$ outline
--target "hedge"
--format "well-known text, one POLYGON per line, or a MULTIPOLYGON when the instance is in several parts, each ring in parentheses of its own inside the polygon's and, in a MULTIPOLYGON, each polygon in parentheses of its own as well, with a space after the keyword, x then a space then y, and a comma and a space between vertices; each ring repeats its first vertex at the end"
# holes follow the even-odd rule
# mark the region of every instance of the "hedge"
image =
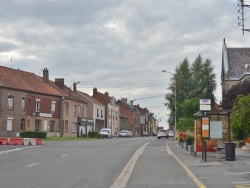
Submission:
POLYGON ((89 138, 102 138, 102 134, 98 133, 100 132, 93 131, 89 131, 88 134, 89 138))
POLYGON ((47 132, 43 132, 33 131, 23 131, 25 132, 21 132, 20 135, 22 138, 45 138, 47 134, 47 132))

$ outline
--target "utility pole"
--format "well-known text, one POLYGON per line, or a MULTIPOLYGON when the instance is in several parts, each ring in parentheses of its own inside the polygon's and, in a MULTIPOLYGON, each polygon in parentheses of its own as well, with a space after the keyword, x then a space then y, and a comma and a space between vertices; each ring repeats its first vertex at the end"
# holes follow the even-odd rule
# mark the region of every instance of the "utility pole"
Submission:
POLYGON ((250 29, 245 29, 244 20, 244 7, 250 8, 250 5, 244 4, 244 0, 239 0, 240 4, 239 2, 238 6, 241 7, 241 11, 239 8, 238 13, 241 14, 241 18, 239 17, 238 16, 238 20, 240 20, 242 21, 237 24, 240 26, 242 26, 242 31, 244 36, 244 31, 246 31, 250 32, 250 29))

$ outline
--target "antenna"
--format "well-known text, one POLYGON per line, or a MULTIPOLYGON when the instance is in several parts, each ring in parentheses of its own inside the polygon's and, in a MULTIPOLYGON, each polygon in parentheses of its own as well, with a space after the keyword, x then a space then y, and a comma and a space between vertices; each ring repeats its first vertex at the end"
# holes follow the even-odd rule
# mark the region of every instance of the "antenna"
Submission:
POLYGON ((238 13, 241 14, 241 19, 239 16, 238 19, 239 20, 241 21, 237 24, 240 26, 242 26, 242 31, 244 36, 244 31, 246 31, 250 32, 250 29, 245 29, 244 26, 245 28, 244 21, 244 7, 250 8, 250 5, 244 4, 244 0, 239 0, 240 4, 237 5, 242 8, 241 9, 241 11, 239 8, 238 13))
POLYGON ((10 69, 12 66, 12 58, 11 56, 10 69))
POLYGON ((43 70, 44 69, 40 69, 39 72, 39 77, 40 75, 43 70))

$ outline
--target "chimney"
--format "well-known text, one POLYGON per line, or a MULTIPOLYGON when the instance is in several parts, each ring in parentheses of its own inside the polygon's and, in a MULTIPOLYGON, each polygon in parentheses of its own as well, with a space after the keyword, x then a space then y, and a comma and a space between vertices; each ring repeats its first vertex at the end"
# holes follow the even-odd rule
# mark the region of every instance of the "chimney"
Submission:
POLYGON ((97 88, 93 88, 93 95, 97 93, 97 88))
POLYGON ((49 83, 49 72, 47 68, 44 68, 43 73, 43 81, 47 83, 49 83))
POLYGON ((73 86, 73 91, 76 92, 76 85, 77 85, 74 81, 73 86))
POLYGON ((127 104, 127 98, 121 98, 121 101, 126 104, 127 104))
POLYGON ((109 93, 107 92, 104 93, 106 94, 104 95, 109 96, 109 93))
POLYGON ((130 106, 133 107, 133 100, 130 101, 130 106))
POLYGON ((55 81, 55 85, 61 89, 63 88, 64 84, 64 78, 56 78, 55 81))

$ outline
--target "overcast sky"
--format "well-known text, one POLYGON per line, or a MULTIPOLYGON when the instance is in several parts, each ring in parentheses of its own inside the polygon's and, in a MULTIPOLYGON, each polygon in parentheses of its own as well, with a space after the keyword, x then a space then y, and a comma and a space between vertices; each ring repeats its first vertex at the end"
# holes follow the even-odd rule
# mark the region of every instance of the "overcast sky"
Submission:
MULTIPOLYGON (((174 73, 177 65, 187 57, 191 64, 200 53, 203 58, 210 58, 214 66, 218 86, 215 94, 218 102, 222 99, 220 80, 223 38, 226 38, 227 47, 249 47, 250 33, 242 34, 242 29, 238 24, 239 9, 237 0, 138 0, 30 0, 9 0, 1 3, 0 14, 0 61, 2 66, 17 68, 42 76, 42 69, 48 67, 51 81, 57 78, 65 78, 65 83, 68 87, 79 80, 78 89, 91 95, 95 86, 101 92, 109 92, 110 96, 115 96, 117 100, 122 97, 131 100, 138 99, 133 102, 147 108, 156 115, 156 119, 161 118, 160 126, 166 126, 168 112, 164 106, 165 100, 163 95, 169 92, 167 88, 172 75, 160 71, 164 69, 174 73)), ((245 28, 250 29, 249 8, 245 8, 245 28)))

